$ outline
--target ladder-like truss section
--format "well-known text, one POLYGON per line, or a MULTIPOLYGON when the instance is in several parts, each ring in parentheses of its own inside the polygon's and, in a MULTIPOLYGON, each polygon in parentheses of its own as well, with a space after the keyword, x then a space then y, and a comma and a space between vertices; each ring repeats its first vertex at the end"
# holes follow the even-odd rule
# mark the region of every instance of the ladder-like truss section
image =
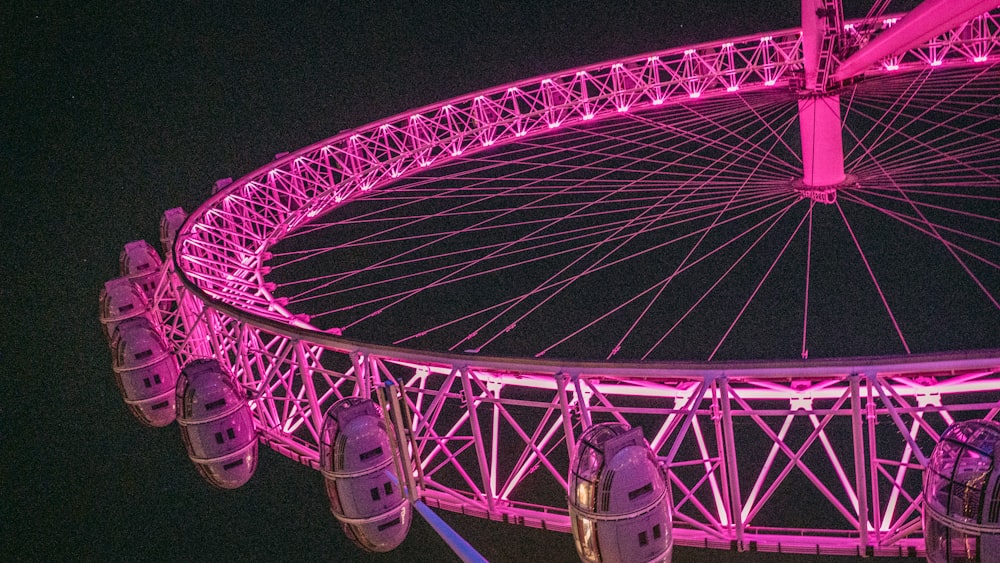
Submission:
MULTIPOLYGON (((442 163, 448 159, 565 125, 648 106, 743 91, 795 86, 802 80, 801 35, 796 29, 679 49, 591 66, 521 82, 433 105, 344 133, 288 155, 230 185, 193 213, 181 234, 177 258, 183 277, 207 297, 225 302, 257 316, 307 325, 307 319, 292 318, 265 280, 267 249, 293 230, 346 201, 424 167, 442 163)), ((1000 13, 987 13, 901 55, 883 61, 871 72, 894 72, 912 68, 967 65, 987 62, 991 55, 1000 57, 1000 13)), ((859 22, 845 24, 846 36, 859 43, 883 28, 859 22)), ((894 18, 885 18, 883 26, 892 25, 894 18)))
POLYGON ((654 452, 669 470, 674 509, 676 542, 681 545, 804 553, 898 555, 922 555, 920 492, 925 458, 949 423, 972 418, 994 419, 1000 409, 1000 350, 891 358, 842 359, 826 361, 700 365, 623 365, 436 356, 351 343, 270 322, 253 324, 212 308, 201 308, 186 290, 171 295, 173 273, 165 270, 158 309, 182 358, 210 354, 226 364, 248 390, 261 439, 277 452, 316 469, 323 412, 346 395, 375 396, 381 389, 399 389, 409 423, 405 431, 418 467, 414 479, 427 505, 494 520, 569 532, 565 477, 584 414, 594 423, 615 420, 642 427, 654 452))
MULTIPOLYGON (((279 452, 316 469, 323 412, 341 397, 379 393, 389 381, 399 390, 409 417, 407 436, 418 466, 416 484, 428 505, 525 525, 567 531, 566 472, 584 412, 595 422, 617 420, 639 427, 670 473, 677 544, 785 552, 899 555, 922 553, 920 510, 921 467, 938 436, 953 420, 996 417, 1000 395, 1000 351, 879 358, 728 364, 585 363, 467 357, 369 345, 316 331, 305 316, 290 314, 267 278, 268 249, 292 231, 346 201, 424 167, 550 129, 644 107, 742 91, 799 86, 802 66, 800 32, 791 30, 671 50, 546 76, 458 98, 341 134, 281 158, 220 191, 190 217, 179 234, 174 262, 165 263, 155 306, 181 359, 210 355, 225 363, 248 390, 262 440, 279 452)), ((1000 20, 991 12, 906 53, 883 61, 871 72, 895 72, 910 68, 979 64, 999 55, 1000 20)), ((880 26, 845 23, 845 35, 863 44, 880 26)))

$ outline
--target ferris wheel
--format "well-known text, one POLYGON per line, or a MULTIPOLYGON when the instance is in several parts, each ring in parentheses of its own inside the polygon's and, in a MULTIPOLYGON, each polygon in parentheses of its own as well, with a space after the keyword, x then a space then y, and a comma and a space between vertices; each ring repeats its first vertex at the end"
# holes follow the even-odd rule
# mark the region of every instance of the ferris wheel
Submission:
MULTIPOLYGON (((137 418, 157 427, 178 421, 192 459, 212 484, 235 488, 253 477, 258 442, 323 473, 335 516, 358 546, 377 551, 391 549, 405 537, 413 504, 574 534, 584 560, 668 559, 671 546, 824 554, 955 556, 958 543, 973 551, 1000 529, 1000 500, 986 484, 974 491, 985 516, 948 528, 949 509, 925 510, 922 482, 929 467, 952 492, 963 459, 985 459, 1000 404, 1000 19, 995 2, 928 1, 908 14, 886 14, 880 1, 864 19, 845 21, 838 1, 805 0, 803 27, 665 50, 537 77, 448 100, 351 130, 285 155, 237 181, 221 181, 210 199, 190 214, 170 209, 160 224, 165 261, 145 242, 125 246, 121 278, 108 283, 102 296, 102 315, 123 394, 137 418), (926 514, 939 541, 925 543, 926 514)), ((976 480, 993 473, 982 463, 976 480)))

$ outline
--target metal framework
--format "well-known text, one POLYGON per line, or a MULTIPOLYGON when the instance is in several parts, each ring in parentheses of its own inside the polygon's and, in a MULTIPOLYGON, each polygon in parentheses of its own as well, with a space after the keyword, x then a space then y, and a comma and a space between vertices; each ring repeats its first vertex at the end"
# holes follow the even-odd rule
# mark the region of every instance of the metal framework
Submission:
MULTIPOLYGON (((419 467, 412 480, 428 505, 491 519, 567 532, 566 469, 582 425, 614 419, 643 427, 653 449, 670 470, 678 545, 806 553, 899 555, 922 554, 919 489, 925 457, 947 425, 962 418, 994 418, 1000 408, 1000 350, 903 356, 757 362, 629 363, 497 358, 419 351, 352 341, 312 326, 307 315, 293 313, 268 277, 272 246, 328 211, 422 169, 569 125, 688 100, 802 86, 802 42, 799 30, 787 30, 655 53, 545 76, 446 101, 347 132, 282 157, 215 194, 187 220, 177 237, 173 259, 165 263, 154 303, 181 358, 211 355, 226 363, 248 389, 262 441, 284 455, 318 469, 318 443, 324 411, 340 397, 359 395, 399 401, 409 419, 404 437, 419 467)), ((1000 46, 1000 18, 993 12, 978 17, 901 55, 882 60, 869 74, 915 72, 931 68, 989 64, 1000 46)), ((863 41, 894 21, 845 23, 845 34, 863 41)))

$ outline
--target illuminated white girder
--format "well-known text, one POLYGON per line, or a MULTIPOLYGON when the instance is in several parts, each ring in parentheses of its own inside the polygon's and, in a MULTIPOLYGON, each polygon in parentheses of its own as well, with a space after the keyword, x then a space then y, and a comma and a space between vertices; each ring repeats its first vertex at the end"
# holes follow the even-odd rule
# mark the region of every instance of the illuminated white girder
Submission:
POLYGON ((960 24, 1000 6, 998 0, 924 0, 923 2, 862 48, 840 64, 833 77, 833 81, 844 81, 863 73, 884 58, 902 53, 952 29, 960 24))
POLYGON ((803 169, 803 183, 810 187, 833 187, 845 181, 843 139, 839 94, 824 92, 825 81, 820 77, 821 65, 824 77, 834 43, 829 39, 841 31, 834 26, 839 19, 839 2, 828 2, 824 0, 802 0, 802 42, 805 83, 803 93, 798 101, 803 169), (829 18, 829 12, 834 12, 837 17, 829 18))
MULTIPOLYGON (((288 155, 222 189, 190 217, 179 235, 177 261, 183 280, 165 262, 154 306, 180 359, 209 354, 222 361, 247 389, 261 440, 282 454, 318 470, 319 415, 341 397, 376 393, 390 382, 401 391, 416 467, 413 483, 428 505, 523 525, 569 531, 568 511, 564 503, 568 461, 582 426, 613 419, 644 428, 656 455, 668 466, 675 495, 677 544, 806 553, 879 554, 921 553, 918 471, 941 431, 957 416, 996 418, 1000 393, 1000 351, 831 360, 677 364, 589 362, 499 358, 425 352, 352 341, 314 329, 304 317, 292 315, 268 280, 269 247, 322 213, 415 170, 530 135, 648 106, 789 86, 794 70, 803 65, 802 40, 796 29, 677 49, 575 69, 450 100, 347 132, 288 155), (837 520, 838 530, 807 528, 794 519, 764 521, 764 515, 794 502, 824 507, 837 520)), ((998 47, 997 17, 987 13, 977 24, 910 48, 892 69, 876 66, 871 72, 972 65, 998 47)), ((823 96, 800 99, 799 117, 829 136, 810 137, 818 154, 841 153, 839 168, 812 159, 802 180, 812 186, 827 186, 843 179, 842 149, 826 147, 840 139, 839 101, 823 96)))

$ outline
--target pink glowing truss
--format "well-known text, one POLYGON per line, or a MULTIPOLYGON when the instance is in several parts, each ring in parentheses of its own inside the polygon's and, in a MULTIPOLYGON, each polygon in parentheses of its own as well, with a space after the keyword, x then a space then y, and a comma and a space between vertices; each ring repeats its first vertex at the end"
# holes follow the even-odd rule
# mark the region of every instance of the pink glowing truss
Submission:
MULTIPOLYGON (((843 126, 842 168, 812 161, 830 182, 803 178, 801 89, 835 80, 826 61, 815 76, 804 77, 802 33, 789 30, 674 49, 530 79, 454 99, 348 131, 277 159, 216 193, 184 223, 153 300, 181 359, 210 355, 225 363, 249 391, 261 438, 277 451, 314 468, 324 410, 343 396, 376 396, 405 405, 408 449, 419 469, 407 478, 428 505, 525 525, 569 531, 565 473, 584 425, 613 419, 639 427, 670 474, 677 544, 806 553, 921 554, 920 477, 926 456, 946 426, 957 419, 996 417, 1000 395, 1000 350, 996 350, 1000 287, 1000 72, 995 64, 1000 28, 991 12, 866 68, 864 82, 837 85, 839 114, 819 113, 843 126), (839 292, 859 295, 842 325, 829 299, 839 292), (905 298, 920 285, 934 298, 915 304, 905 298), (962 305, 977 313, 956 320, 946 314, 962 305)), ((843 23, 843 37, 862 45, 896 22, 889 17, 843 23)))

